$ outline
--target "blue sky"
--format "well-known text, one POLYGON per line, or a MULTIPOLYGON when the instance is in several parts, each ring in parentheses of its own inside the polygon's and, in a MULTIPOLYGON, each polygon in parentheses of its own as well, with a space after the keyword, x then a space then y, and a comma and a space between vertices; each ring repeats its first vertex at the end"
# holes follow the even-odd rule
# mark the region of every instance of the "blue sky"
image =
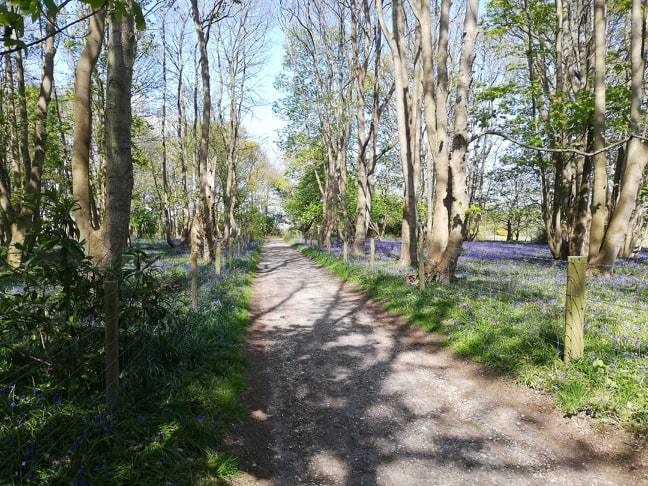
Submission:
POLYGON ((271 162, 279 168, 283 165, 281 153, 276 143, 278 136, 277 131, 284 127, 284 122, 273 113, 272 106, 279 96, 279 92, 274 87, 274 81, 281 71, 284 50, 283 46, 284 40, 283 30, 276 23, 271 29, 268 36, 268 49, 266 65, 259 75, 256 83, 258 87, 256 91, 257 106, 250 113, 244 123, 251 135, 265 150, 271 162))

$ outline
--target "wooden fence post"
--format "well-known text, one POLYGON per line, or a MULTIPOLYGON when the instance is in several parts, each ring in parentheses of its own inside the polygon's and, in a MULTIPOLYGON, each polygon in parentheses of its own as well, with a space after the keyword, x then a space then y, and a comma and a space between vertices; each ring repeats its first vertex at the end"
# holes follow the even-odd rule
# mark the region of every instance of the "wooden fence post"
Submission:
POLYGON ((197 296, 198 290, 198 256, 196 253, 192 253, 191 256, 191 302, 193 309, 198 309, 198 300, 197 296))
POLYGON ((565 329, 564 352, 564 361, 568 362, 582 357, 584 353, 584 324, 585 318, 584 313, 585 279, 587 264, 587 257, 581 256, 568 256, 566 297, 565 306, 565 329))
POLYGON ((373 271, 375 270, 375 239, 371 237, 370 242, 370 258, 369 262, 370 270, 373 271))
POLYGON ((109 407, 113 407, 118 397, 119 371, 119 292, 117 279, 111 275, 107 275, 103 283, 104 293, 105 335, 105 367, 106 399, 109 407))
POLYGON ((417 252, 418 254, 418 268, 419 288, 422 292, 424 290, 426 285, 425 276, 425 265, 423 251, 422 246, 424 245, 419 244, 417 252))
POLYGON ((218 239, 216 243, 215 267, 215 274, 220 276, 221 272, 221 255, 222 243, 220 239, 218 239))
POLYGON ((417 248, 418 280, 419 278, 419 288, 422 292, 426 286, 425 263, 424 255, 425 237, 425 228, 423 224, 419 222, 417 230, 418 235, 417 248))

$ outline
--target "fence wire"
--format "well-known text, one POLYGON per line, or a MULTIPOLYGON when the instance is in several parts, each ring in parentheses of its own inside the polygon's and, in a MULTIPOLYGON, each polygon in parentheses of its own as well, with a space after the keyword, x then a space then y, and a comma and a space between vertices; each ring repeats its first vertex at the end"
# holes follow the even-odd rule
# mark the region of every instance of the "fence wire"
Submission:
MULTIPOLYGON (((567 277, 567 262, 553 259, 550 255, 542 256, 517 251, 524 245, 509 245, 503 242, 496 245, 489 243, 472 243, 471 251, 466 251, 460 259, 455 281, 448 286, 428 284, 427 295, 433 296, 445 291, 451 291, 461 307, 477 309, 490 303, 493 308, 502 303, 528 313, 528 322, 524 323, 507 315, 497 316, 500 322, 510 322, 512 326, 527 324, 534 329, 539 319, 553 332, 544 334, 545 341, 555 347, 557 353, 562 353, 564 345, 564 320, 567 277), (494 246, 498 246, 494 252, 489 252, 494 246), (480 251, 479 245, 484 245, 485 249, 480 251)), ((585 281, 585 333, 605 342, 598 347, 606 349, 606 357, 611 361, 630 359, 648 360, 648 264, 642 260, 635 261, 623 259, 614 266, 602 265, 589 265, 585 281)), ((400 242, 376 241, 373 271, 378 275, 402 277, 405 286, 405 276, 417 270, 400 264, 400 242)), ((308 239, 298 243, 320 253, 342 260, 344 255, 342 242, 334 240, 330 248, 319 248, 316 241, 308 239)), ((363 255, 352 255, 352 244, 347 247, 347 261, 349 266, 371 271, 369 244, 367 239, 363 255)))

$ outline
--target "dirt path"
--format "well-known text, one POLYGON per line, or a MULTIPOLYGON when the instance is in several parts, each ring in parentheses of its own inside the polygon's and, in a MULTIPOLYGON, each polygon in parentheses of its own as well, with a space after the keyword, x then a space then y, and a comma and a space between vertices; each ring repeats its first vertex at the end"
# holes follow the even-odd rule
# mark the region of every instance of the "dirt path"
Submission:
POLYGON ((233 448, 240 457, 243 474, 234 484, 249 485, 337 484, 350 485, 501 484, 648 484, 648 466, 624 434, 594 432, 588 420, 564 418, 543 395, 487 375, 480 367, 457 358, 438 344, 439 337, 405 326, 339 280, 278 240, 266 243, 253 289, 253 322, 249 336, 249 378, 245 401, 251 413, 232 435, 233 448))

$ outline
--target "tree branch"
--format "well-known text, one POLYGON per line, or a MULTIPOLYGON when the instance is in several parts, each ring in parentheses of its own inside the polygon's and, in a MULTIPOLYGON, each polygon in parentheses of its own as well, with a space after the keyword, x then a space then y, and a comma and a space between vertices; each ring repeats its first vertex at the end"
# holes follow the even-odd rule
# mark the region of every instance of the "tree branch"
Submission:
POLYGON ((550 148, 534 146, 518 140, 503 132, 495 130, 485 130, 473 136, 469 141, 469 144, 480 138, 489 135, 498 136, 514 144, 524 148, 541 152, 554 153, 570 153, 580 155, 586 157, 591 157, 600 153, 609 151, 614 148, 627 143, 632 138, 636 138, 641 140, 644 142, 648 142, 648 138, 635 134, 631 134, 600 149, 592 152, 588 152, 574 148, 550 148))
POLYGON ((17 52, 23 49, 27 49, 41 43, 54 36, 64 31, 70 27, 86 20, 93 16, 104 9, 109 1, 106 0, 103 5, 99 8, 80 18, 62 27, 57 29, 45 36, 29 43, 20 45, 0 52, 0 56, 12 53, 17 52))

